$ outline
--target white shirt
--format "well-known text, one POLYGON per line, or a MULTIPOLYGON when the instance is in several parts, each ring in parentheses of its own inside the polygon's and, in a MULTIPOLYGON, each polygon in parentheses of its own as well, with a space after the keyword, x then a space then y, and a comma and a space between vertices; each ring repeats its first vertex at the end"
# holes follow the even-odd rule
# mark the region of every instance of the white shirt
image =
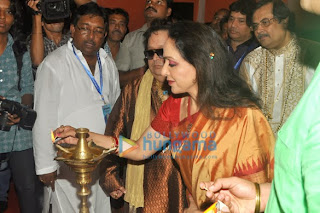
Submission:
MULTIPOLYGON (((68 195, 73 195, 75 199, 69 201, 75 212, 77 212, 80 201, 75 193, 76 189, 71 180, 74 180, 74 172, 65 168, 64 163, 55 161, 56 151, 51 140, 51 131, 62 125, 70 125, 76 128, 82 127, 87 128, 91 131, 103 134, 106 126, 102 110, 103 102, 100 95, 83 67, 73 52, 71 40, 66 44, 48 55, 40 65, 37 71, 37 76, 35 84, 35 109, 37 112, 37 119, 33 128, 33 144, 36 168, 37 175, 45 174, 60 170, 56 184, 56 196, 52 199, 61 202, 61 194, 71 199, 68 195), (60 194, 60 189, 66 192, 60 194)), ((103 86, 102 92, 107 104, 113 106, 120 93, 118 72, 112 57, 108 56, 104 50, 100 48, 99 52, 102 66, 103 86)), ((94 78, 100 87, 100 75, 98 61, 95 67, 94 78)), ((82 63, 90 70, 88 65, 81 52, 75 48, 75 50, 82 63)), ((58 204, 61 208, 56 212, 70 212, 69 208, 64 205, 68 204, 58 204)), ((90 201, 92 205, 90 209, 91 213, 96 212, 91 209, 95 209, 94 201, 90 201)), ((51 191, 48 187, 49 193, 47 198, 51 203, 51 191)), ((95 196, 95 189, 92 189, 93 196, 95 196)), ((97 179, 92 182, 98 184, 97 179)))
POLYGON ((142 27, 126 35, 121 45, 118 53, 115 60, 118 69, 122 71, 127 71, 139 68, 145 66, 144 53, 145 48, 144 45, 144 41, 145 39, 143 35, 147 30, 148 28, 147 24, 144 24, 142 27))

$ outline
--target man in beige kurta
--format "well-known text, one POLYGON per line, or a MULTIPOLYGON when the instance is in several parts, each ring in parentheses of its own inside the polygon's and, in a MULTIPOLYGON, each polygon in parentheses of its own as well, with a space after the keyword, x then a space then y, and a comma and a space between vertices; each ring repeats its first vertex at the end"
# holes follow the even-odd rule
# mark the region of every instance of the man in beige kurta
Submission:
POLYGON ((312 79, 316 65, 317 58, 319 58, 319 53, 317 53, 317 47, 319 51, 319 44, 315 42, 299 39, 292 33, 288 30, 289 22, 289 14, 290 12, 284 3, 272 3, 272 1, 260 1, 258 4, 253 16, 253 28, 256 36, 261 46, 247 55, 242 64, 240 70, 240 74, 251 86, 254 91, 260 96, 262 105, 262 110, 269 122, 275 135, 289 116, 297 104, 312 79), (273 7, 287 11, 287 17, 283 18, 286 14, 279 15, 277 10, 273 10, 273 7))

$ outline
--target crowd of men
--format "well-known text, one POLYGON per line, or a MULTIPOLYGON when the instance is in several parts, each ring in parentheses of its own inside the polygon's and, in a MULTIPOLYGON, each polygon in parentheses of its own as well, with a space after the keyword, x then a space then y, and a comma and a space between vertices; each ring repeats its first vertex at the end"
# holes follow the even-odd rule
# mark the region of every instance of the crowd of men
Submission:
MULTIPOLYGON (((16 101, 37 111, 37 118, 32 131, 19 127, 20 117, 15 114, 7 114, 10 130, 0 131, 0 213, 4 212, 7 207, 10 178, 13 180, 18 197, 21 212, 46 212, 61 213, 78 212, 80 199, 76 194, 78 187, 75 181, 75 175, 65 164, 55 161, 56 151, 51 141, 50 131, 65 123, 77 127, 86 127, 95 132, 118 136, 120 133, 130 137, 134 124, 134 115, 137 115, 138 89, 143 79, 150 77, 149 100, 154 92, 162 100, 149 103, 149 113, 154 116, 167 95, 162 87, 163 79, 159 78, 163 60, 161 52, 166 36, 160 33, 170 27, 170 17, 172 13, 173 0, 147 0, 144 6, 145 25, 129 33, 129 15, 124 9, 118 8, 108 9, 99 7, 95 2, 77 1, 78 6, 70 19, 48 20, 43 17, 37 6, 40 0, 28 0, 28 8, 33 11, 31 35, 25 36, 22 30, 22 6, 18 0, 0 0, 0 98, 16 101), (152 74, 161 84, 161 95, 157 83, 153 83, 152 74)), ((269 123, 275 136, 296 106, 312 79, 319 61, 319 43, 296 37, 292 28, 292 14, 285 3, 280 0, 237 0, 232 3, 228 9, 217 10, 210 25, 225 41, 233 63, 234 72, 244 78, 251 88, 261 98, 261 108, 269 123)), ((90 188, 92 193, 89 199, 91 212, 182 212, 188 208, 185 189, 178 170, 170 159, 160 161, 150 160, 144 162, 144 168, 133 162, 110 156, 101 164, 106 175, 101 175, 97 168, 90 188), (153 201, 150 196, 156 192, 160 204, 153 201), (136 179, 129 179, 127 174, 134 175, 136 179), (155 184, 162 181, 170 184, 155 184), (103 184, 99 184, 99 179, 103 179, 103 184)), ((5 114, 1 111, 1 117, 5 114)), ((164 155, 169 153, 157 153, 164 155)))

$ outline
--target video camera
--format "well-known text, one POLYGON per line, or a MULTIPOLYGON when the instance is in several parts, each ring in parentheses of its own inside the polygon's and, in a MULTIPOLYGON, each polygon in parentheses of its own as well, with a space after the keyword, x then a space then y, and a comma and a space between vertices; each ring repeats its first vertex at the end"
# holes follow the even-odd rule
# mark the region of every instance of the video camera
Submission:
POLYGON ((0 101, 0 114, 1 112, 0 119, 0 130, 5 131, 10 131, 11 127, 11 125, 6 124, 9 122, 8 115, 9 113, 18 115, 20 117, 20 121, 18 125, 22 128, 28 130, 32 130, 32 128, 35 122, 37 115, 35 111, 23 105, 18 102, 5 99, 1 100, 0 101))
POLYGON ((46 20, 56 20, 66 18, 70 16, 70 1, 68 0, 42 0, 37 4, 37 8, 39 9, 43 16, 46 20))

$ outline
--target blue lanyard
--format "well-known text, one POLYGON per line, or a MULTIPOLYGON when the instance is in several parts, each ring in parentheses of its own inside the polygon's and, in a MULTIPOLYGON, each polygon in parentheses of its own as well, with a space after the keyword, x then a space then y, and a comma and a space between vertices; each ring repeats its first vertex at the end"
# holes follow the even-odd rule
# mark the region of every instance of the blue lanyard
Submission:
POLYGON ((241 64, 241 63, 243 60, 247 52, 247 51, 243 53, 243 54, 237 62, 234 67, 234 70, 237 70, 241 64))
POLYGON ((100 83, 101 87, 99 87, 99 86, 91 72, 87 67, 83 64, 78 56, 75 51, 74 45, 72 43, 73 51, 73 52, 76 57, 79 61, 85 70, 87 74, 90 78, 96 89, 100 95, 105 105, 106 103, 104 97, 102 93, 103 85, 102 70, 101 59, 100 61, 99 50, 97 53, 97 58, 99 67, 100 75, 100 83))

